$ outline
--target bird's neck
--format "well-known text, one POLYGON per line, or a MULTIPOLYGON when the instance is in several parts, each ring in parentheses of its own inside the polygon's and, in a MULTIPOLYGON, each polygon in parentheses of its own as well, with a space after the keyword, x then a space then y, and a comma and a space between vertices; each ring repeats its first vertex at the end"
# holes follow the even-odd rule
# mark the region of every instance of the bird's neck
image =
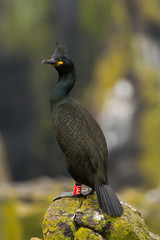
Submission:
POLYGON ((51 96, 51 108, 52 108, 58 104, 66 99, 69 95, 69 93, 74 85, 74 84, 76 80, 76 75, 75 70, 71 70, 73 71, 65 72, 58 72, 59 76, 59 78, 57 83, 53 90, 53 92, 51 96))

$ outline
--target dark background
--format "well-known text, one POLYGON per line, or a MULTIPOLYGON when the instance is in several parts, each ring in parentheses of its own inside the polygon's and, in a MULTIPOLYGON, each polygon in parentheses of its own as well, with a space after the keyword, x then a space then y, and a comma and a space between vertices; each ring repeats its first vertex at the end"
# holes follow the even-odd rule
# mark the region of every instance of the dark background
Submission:
POLYGON ((2 0, 0 5, 0 128, 2 157, 0 158, 2 171, 5 175, 1 179, 11 179, 15 181, 32 179, 44 175, 53 177, 68 174, 65 167, 64 158, 59 149, 55 140, 49 105, 49 100, 52 89, 56 82, 57 72, 49 66, 42 65, 41 61, 50 57, 54 51, 56 41, 68 45, 68 53, 75 64, 77 73, 77 81, 71 95, 79 100, 94 116, 98 120, 104 131, 108 142, 109 152, 109 171, 112 184, 117 190, 127 185, 153 187, 157 185, 160 179, 158 170, 160 150, 159 146, 160 134, 159 127, 160 109, 159 105, 160 91, 160 72, 159 68, 160 62, 160 17, 159 13, 160 7, 159 1, 130 0, 114 1, 109 0, 97 1, 88 1, 62 0, 48 1, 38 0, 20 1, 2 0), (127 97, 124 95, 130 90, 134 93, 127 97), (120 90, 116 90, 117 82, 120 90), (107 125, 108 120, 111 124, 107 125))

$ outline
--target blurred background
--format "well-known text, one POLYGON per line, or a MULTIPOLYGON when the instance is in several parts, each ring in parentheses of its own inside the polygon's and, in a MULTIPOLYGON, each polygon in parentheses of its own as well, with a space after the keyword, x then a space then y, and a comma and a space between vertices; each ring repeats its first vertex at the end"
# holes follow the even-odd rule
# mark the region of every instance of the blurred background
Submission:
POLYGON ((109 0, 80 0, 56 0, 52 1, 36 0, 1 0, 0 7, 0 155, 0 240, 26 240, 34 236, 42 237, 41 226, 44 214, 52 199, 61 192, 72 190, 74 183, 67 172, 63 156, 56 142, 50 112, 49 99, 57 78, 57 72, 50 66, 42 66, 41 61, 50 57, 54 51, 56 41, 68 45, 68 54, 75 64, 77 75, 77 81, 71 95, 78 100, 88 109, 101 125, 107 140, 109 151, 109 179, 114 190, 118 192, 120 198, 132 204, 140 210, 151 231, 160 235, 160 166, 159 162, 160 150, 160 48, 160 1, 130 0, 115 1, 109 0))

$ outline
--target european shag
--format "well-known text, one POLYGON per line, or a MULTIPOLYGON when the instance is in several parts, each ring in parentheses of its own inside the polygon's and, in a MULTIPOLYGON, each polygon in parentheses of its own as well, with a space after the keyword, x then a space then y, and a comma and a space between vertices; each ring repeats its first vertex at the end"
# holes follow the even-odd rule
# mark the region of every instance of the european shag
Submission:
MULTIPOLYGON (((115 217, 122 215, 123 209, 116 195, 109 185, 107 174, 108 158, 108 154, 106 140, 100 127, 89 112, 77 101, 75 99, 71 98, 69 94, 75 83, 76 79, 76 74, 74 64, 68 56, 63 45, 57 45, 55 52, 49 60, 43 60, 42 64, 50 64, 54 66, 57 71, 59 76, 58 81, 53 90, 50 101, 52 115, 52 119, 56 133, 56 138, 65 156, 67 168, 70 174, 76 182, 76 185, 84 184, 92 188, 86 192, 84 190, 84 195, 91 193, 96 191, 99 205, 103 212, 115 217)), ((60 194, 60 197, 73 196, 75 195, 71 193, 60 194)))

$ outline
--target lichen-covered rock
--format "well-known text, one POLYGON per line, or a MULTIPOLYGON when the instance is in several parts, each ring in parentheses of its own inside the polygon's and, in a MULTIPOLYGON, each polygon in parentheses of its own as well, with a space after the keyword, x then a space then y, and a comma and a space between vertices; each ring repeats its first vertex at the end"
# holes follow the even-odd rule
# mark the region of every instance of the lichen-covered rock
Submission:
POLYGON ((48 209, 45 215, 43 223, 43 232, 44 240, 52 240, 65 239, 67 240, 74 239, 78 240, 83 239, 83 240, 88 239, 103 239, 112 240, 116 239, 121 240, 160 240, 160 237, 149 232, 149 231, 143 219, 138 211, 128 204, 122 202, 124 212, 122 216, 114 218, 102 213, 102 212, 99 208, 96 195, 92 194, 87 197, 86 199, 82 197, 78 198, 62 198, 52 203, 48 209))
POLYGON ((79 209, 83 202, 83 198, 63 198, 52 203, 48 209, 44 218, 43 225, 43 229, 44 239, 48 240, 57 239, 74 239, 74 233, 76 232, 77 228, 76 223, 74 220, 75 214, 77 210, 78 209, 79 209))
POLYGON ((87 239, 94 240, 103 240, 104 238, 102 236, 90 229, 85 228, 81 227, 76 231, 74 239, 77 240, 87 239))

